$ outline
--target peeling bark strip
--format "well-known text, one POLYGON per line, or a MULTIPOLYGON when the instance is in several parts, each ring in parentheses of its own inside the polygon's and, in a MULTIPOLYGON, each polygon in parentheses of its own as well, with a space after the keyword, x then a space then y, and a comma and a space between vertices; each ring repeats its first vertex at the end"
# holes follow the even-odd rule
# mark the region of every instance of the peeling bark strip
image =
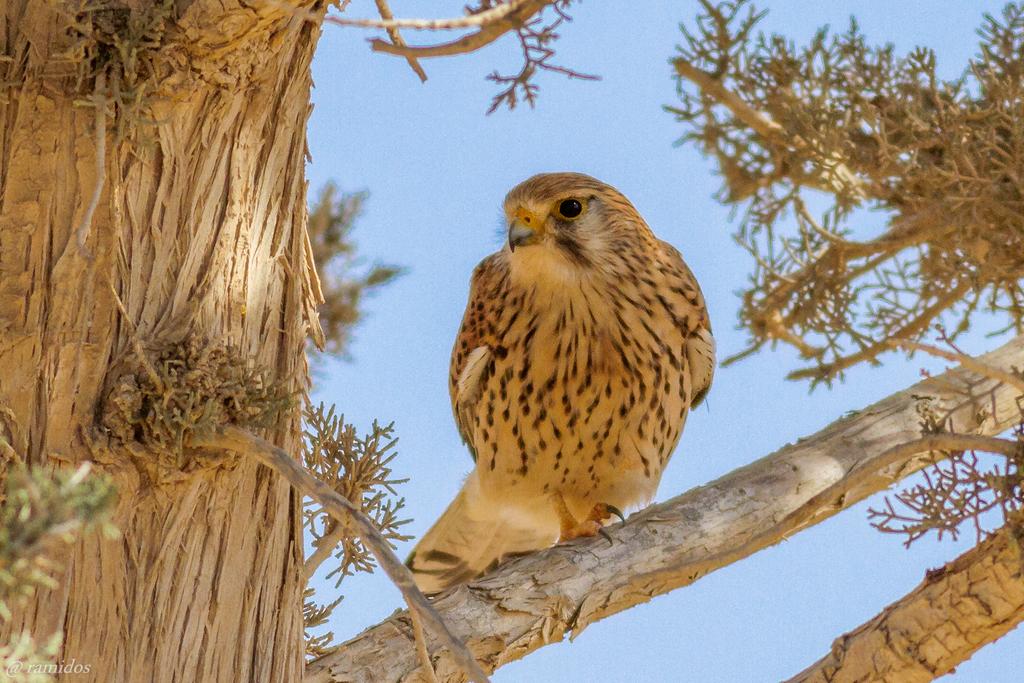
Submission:
MULTIPOLYGON (((35 0, 9 0, 0 5, 0 269, 0 402, 16 447, 33 464, 69 467, 93 458, 82 437, 94 429, 98 404, 118 362, 141 346, 167 346, 189 335, 229 342, 287 392, 300 393, 307 385, 304 338, 318 330, 315 312, 319 291, 305 232, 305 163, 311 56, 320 32, 316 24, 294 18, 289 9, 229 0, 156 0, 78 4, 35 0), (101 86, 98 73, 107 75, 105 131, 95 130, 96 111, 75 102, 101 86), (141 27, 150 34, 128 38, 124 53, 97 42, 141 27), (75 232, 87 217, 89 229, 81 233, 93 258, 85 259, 75 232), (88 28, 79 35, 68 26, 72 18, 88 28), (94 206, 92 200, 102 174, 106 176, 94 206), (141 83, 123 76, 134 68, 141 83)), ((145 465, 154 455, 137 446, 96 452, 97 464, 114 476, 120 496, 113 520, 123 537, 115 542, 92 537, 71 547, 58 588, 41 593, 9 622, 0 623, 0 641, 28 629, 41 643, 63 628, 62 660, 89 664, 91 681, 296 681, 303 669, 302 552, 299 499, 281 478, 249 461, 232 468, 181 470, 172 482, 149 476, 145 465)), ((298 450, 300 415, 291 410, 263 435, 293 452, 298 450)))
POLYGON ((1006 526, 993 536, 940 569, 930 572, 918 588, 889 606, 873 619, 835 641, 832 652, 787 682, 792 683, 854 683, 862 681, 898 681, 902 683, 925 683, 950 672, 985 645, 998 639, 1024 621, 1024 558, 1021 547, 1024 532, 1006 526))
MULTIPOLYGON (((434 605, 450 629, 467 644, 486 669, 493 670, 547 644, 560 641, 571 631, 575 636, 593 622, 690 583, 711 572, 765 548, 848 507, 930 463, 926 454, 879 466, 896 446, 921 437, 919 406, 925 396, 934 410, 948 411, 954 430, 994 436, 1018 421, 1017 390, 960 368, 918 383, 781 450, 710 483, 632 516, 626 524, 609 527, 612 543, 602 538, 582 540, 509 562, 490 575, 439 597, 434 605)), ((307 683, 345 682, 349 683, 418 680, 420 676, 407 615, 400 613, 342 645, 338 651, 307 665, 307 683)), ((1024 365, 1024 337, 1018 337, 980 360, 1002 369, 1024 365)), ((434 639, 430 645, 439 681, 464 681, 448 654, 434 639)))

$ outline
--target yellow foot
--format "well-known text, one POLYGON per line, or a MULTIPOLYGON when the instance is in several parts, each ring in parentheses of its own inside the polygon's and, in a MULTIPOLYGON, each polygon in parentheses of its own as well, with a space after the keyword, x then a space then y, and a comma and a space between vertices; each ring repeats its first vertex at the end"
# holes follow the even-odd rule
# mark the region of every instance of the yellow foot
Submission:
POLYGON ((578 522, 568 509, 561 495, 556 494, 554 501, 560 520, 560 530, 559 543, 567 542, 582 537, 592 537, 602 533, 604 521, 615 515, 624 520, 622 513, 613 506, 602 503, 595 505, 585 520, 578 522))
POLYGON ((622 522, 626 521, 622 511, 616 507, 605 503, 600 503, 595 505, 587 519, 603 522, 614 516, 619 518, 622 522))
POLYGON ((587 519, 570 527, 562 526, 558 542, 562 543, 583 537, 592 537, 597 535, 602 529, 602 523, 587 519))

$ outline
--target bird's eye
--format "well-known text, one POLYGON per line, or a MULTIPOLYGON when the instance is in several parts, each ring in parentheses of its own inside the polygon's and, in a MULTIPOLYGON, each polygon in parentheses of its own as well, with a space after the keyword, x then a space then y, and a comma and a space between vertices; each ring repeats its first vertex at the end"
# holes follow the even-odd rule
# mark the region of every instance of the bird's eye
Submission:
POLYGON ((579 216, 583 210, 583 205, 578 199, 565 199, 558 205, 558 212, 562 218, 573 219, 579 216))

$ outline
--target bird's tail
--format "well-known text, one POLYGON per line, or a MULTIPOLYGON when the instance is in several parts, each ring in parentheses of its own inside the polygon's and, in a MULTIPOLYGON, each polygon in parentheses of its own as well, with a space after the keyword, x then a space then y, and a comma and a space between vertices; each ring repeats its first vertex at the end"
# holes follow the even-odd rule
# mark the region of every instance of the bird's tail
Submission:
POLYGON ((550 529, 528 524, 496 506, 485 503, 473 484, 472 475, 447 509, 418 543, 406 561, 419 588, 426 594, 436 593, 454 585, 468 581, 488 571, 504 559, 550 546, 555 538, 550 529))

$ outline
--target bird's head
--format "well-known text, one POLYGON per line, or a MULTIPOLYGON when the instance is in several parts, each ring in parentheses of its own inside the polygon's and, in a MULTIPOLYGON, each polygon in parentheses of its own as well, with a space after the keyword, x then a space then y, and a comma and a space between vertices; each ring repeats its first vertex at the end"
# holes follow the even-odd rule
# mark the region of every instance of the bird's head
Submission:
POLYGON ((507 244, 513 266, 532 271, 562 271, 568 274, 583 268, 607 265, 621 259, 623 247, 651 233, 630 202, 618 190, 587 175, 564 172, 536 175, 519 184, 508 193, 504 203, 504 210, 508 228, 507 244))

